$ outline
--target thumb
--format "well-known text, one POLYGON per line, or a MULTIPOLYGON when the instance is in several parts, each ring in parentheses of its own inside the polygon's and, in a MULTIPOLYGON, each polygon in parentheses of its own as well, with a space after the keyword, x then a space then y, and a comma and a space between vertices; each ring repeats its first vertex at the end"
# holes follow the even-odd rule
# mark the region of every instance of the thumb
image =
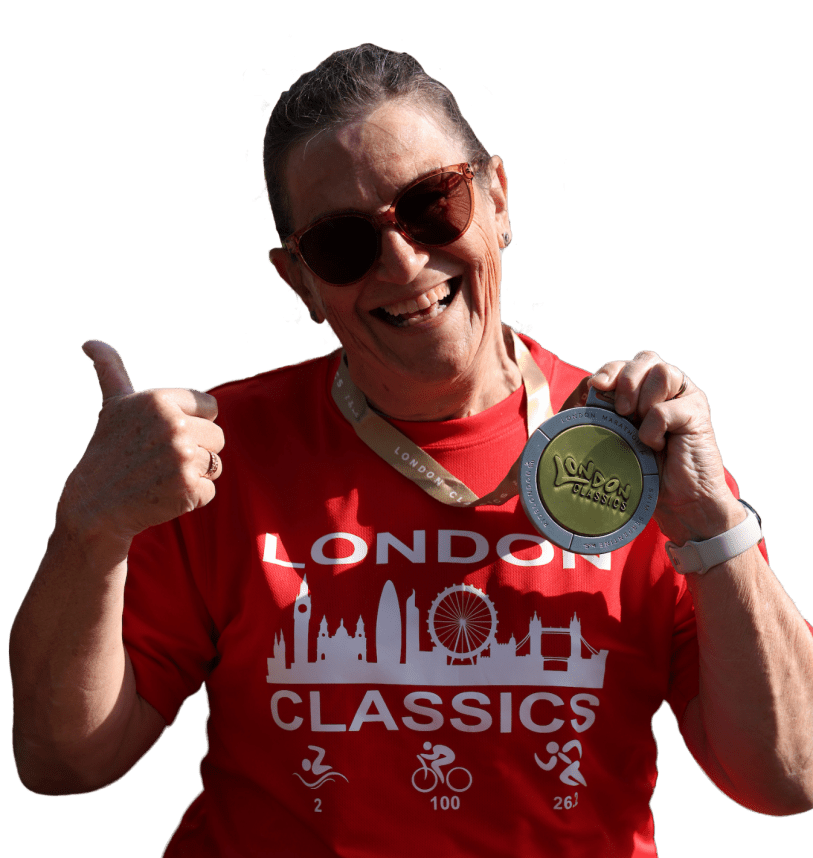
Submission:
POLYGON ((93 360, 104 402, 113 397, 127 395, 135 392, 125 367, 117 351, 109 345, 101 341, 92 340, 83 344, 82 348, 86 355, 93 360))

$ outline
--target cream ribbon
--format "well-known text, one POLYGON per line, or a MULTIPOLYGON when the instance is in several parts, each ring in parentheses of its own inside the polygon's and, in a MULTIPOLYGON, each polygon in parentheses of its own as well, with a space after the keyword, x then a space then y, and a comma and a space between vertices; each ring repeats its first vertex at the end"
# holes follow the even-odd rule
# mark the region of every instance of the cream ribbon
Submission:
MULTIPOLYGON (((390 465, 434 498, 444 504, 466 506, 501 505, 518 493, 518 477, 521 455, 496 488, 480 498, 432 457, 370 407, 364 394, 351 379, 343 351, 332 387, 333 398, 342 413, 354 428, 359 438, 390 465)), ((526 393, 527 411, 526 418, 528 437, 547 419, 553 415, 548 382, 523 342, 512 329, 515 359, 521 374, 526 393)))

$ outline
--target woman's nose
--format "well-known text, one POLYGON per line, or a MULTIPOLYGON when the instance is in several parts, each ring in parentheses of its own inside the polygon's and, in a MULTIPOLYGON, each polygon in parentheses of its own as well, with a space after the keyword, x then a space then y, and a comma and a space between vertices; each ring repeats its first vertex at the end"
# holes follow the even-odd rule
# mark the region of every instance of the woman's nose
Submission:
POLYGON ((380 257, 374 271, 376 277, 380 280, 402 284, 412 282, 426 264, 429 258, 429 249, 414 243, 399 231, 397 227, 388 225, 383 228, 381 234, 381 250, 380 257))

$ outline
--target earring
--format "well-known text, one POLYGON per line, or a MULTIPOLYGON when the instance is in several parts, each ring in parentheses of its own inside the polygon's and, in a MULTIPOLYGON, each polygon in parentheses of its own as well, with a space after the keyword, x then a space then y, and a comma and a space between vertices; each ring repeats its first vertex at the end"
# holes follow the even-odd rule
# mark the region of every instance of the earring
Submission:
POLYGON ((506 248, 511 242, 511 237, 509 233, 505 232, 503 236, 504 244, 506 248))

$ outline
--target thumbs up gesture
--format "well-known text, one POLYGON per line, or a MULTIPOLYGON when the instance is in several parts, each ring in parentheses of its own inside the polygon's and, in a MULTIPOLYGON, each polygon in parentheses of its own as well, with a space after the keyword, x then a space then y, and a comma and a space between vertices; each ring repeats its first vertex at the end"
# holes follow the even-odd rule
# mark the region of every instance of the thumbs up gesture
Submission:
POLYGON ((94 434, 83 457, 69 478, 57 514, 83 532, 128 540, 146 528, 165 522, 208 503, 215 495, 214 481, 223 469, 218 454, 224 446, 223 432, 214 422, 217 416, 217 402, 212 396, 192 390, 162 389, 135 392, 121 358, 112 347, 100 341, 88 341, 82 348, 93 361, 102 394, 102 408, 94 434))

